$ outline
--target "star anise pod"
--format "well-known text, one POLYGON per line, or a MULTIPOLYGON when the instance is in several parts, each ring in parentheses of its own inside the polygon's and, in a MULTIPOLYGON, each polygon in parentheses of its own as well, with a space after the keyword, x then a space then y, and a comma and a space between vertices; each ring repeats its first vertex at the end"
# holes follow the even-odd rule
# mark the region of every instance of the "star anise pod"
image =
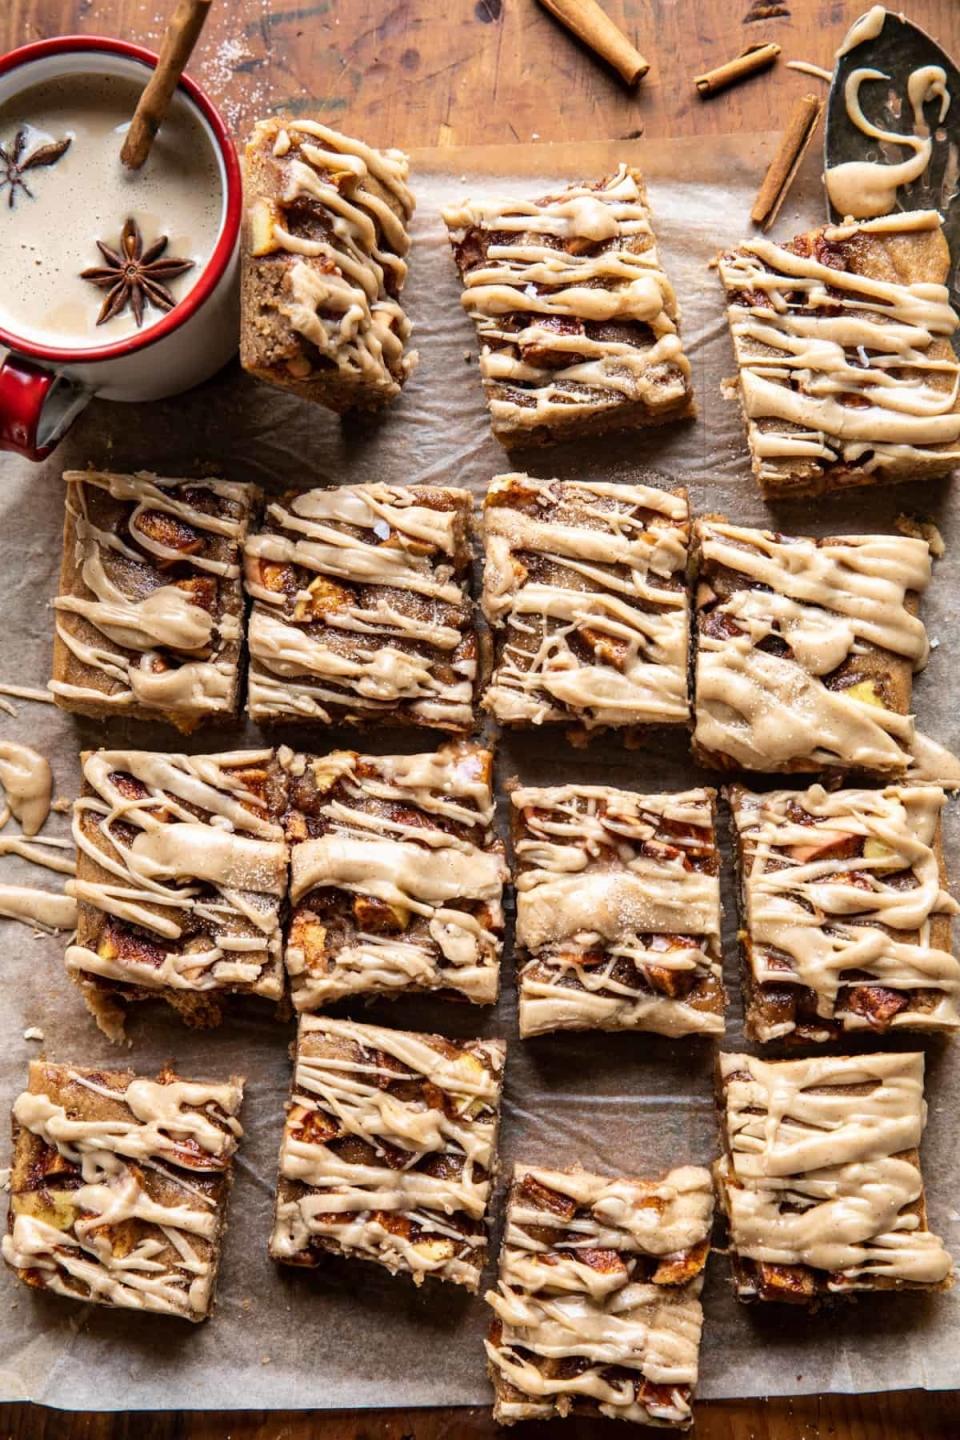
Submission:
POLYGON ((8 186, 8 207, 14 209, 18 191, 30 198, 35 197, 22 176, 35 168, 51 166, 59 160, 71 145, 71 137, 39 146, 24 157, 28 133, 26 126, 17 129, 11 151, 0 145, 0 192, 8 186))
POLYGON ((117 250, 98 239, 97 245, 107 264, 80 272, 82 278, 108 292, 96 322, 99 327, 131 306, 138 329, 142 325, 145 302, 165 312, 173 309, 177 301, 164 282, 178 276, 193 267, 194 261, 164 256, 168 241, 168 236, 161 236, 144 251, 142 236, 136 221, 131 217, 125 221, 117 250))

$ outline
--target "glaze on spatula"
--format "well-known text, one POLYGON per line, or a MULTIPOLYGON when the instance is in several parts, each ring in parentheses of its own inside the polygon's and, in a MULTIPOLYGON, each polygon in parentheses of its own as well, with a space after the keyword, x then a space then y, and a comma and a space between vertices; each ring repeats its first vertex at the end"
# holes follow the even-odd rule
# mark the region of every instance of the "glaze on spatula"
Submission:
POLYGON ((830 218, 864 218, 897 210, 939 210, 954 262, 950 286, 953 305, 960 303, 960 278, 956 262, 960 256, 960 158, 960 69, 934 41, 910 21, 877 5, 854 23, 838 50, 828 104, 825 138, 825 177, 830 218))

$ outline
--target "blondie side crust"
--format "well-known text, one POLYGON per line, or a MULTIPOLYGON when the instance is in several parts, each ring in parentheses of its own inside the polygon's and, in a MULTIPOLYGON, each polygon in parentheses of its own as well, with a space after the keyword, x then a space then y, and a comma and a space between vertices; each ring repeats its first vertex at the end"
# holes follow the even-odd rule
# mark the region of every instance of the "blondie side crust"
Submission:
POLYGON ((240 562, 242 546, 259 493, 252 485, 215 480, 184 480, 90 470, 67 472, 64 545, 59 594, 54 601, 55 623, 52 693, 60 708, 97 718, 116 716, 163 720, 188 733, 205 719, 230 719, 238 711, 241 644, 244 617, 240 562))
POLYGON ((927 1113, 923 1097, 924 1055, 907 1052, 766 1062, 744 1054, 719 1055, 720 1108, 723 1155, 715 1166, 720 1198, 727 1219, 736 1290, 742 1301, 776 1301, 813 1306, 825 1298, 861 1290, 944 1289, 952 1282, 953 1264, 941 1241, 928 1228, 918 1151, 927 1113))
POLYGON ((927 541, 898 535, 802 538, 736 526, 719 517, 697 521, 693 531, 699 581, 696 595, 697 637, 694 753, 699 762, 712 768, 800 772, 828 770, 900 779, 908 772, 915 729, 910 709, 913 671, 924 667, 929 649, 925 628, 918 617, 919 597, 930 581, 931 563, 927 541))
POLYGON ((777 1040, 827 1041, 853 1031, 886 1032, 893 1028, 951 1031, 960 1027, 960 964, 951 952, 951 922, 959 907, 947 891, 941 834, 945 794, 939 787, 918 785, 881 790, 777 791, 757 795, 737 785, 728 790, 740 878, 741 946, 748 1033, 762 1042, 777 1040))
POLYGON ((73 833, 78 855, 76 879, 67 882, 66 891, 78 901, 77 933, 65 956, 68 973, 76 980, 100 1028, 113 1040, 123 1039, 124 1002, 163 998, 189 1025, 218 1025, 224 996, 243 992, 278 1001, 283 992, 280 907, 287 888, 287 847, 280 821, 284 809, 283 776, 272 750, 191 756, 128 750, 83 753, 83 791, 74 804, 73 833))
POLYGON ((825 493, 854 486, 934 478, 960 464, 960 368, 950 340, 958 325, 946 285, 951 259, 937 212, 907 211, 872 220, 824 226, 783 246, 757 235, 719 259, 719 273, 729 300, 728 314, 739 371, 738 387, 756 479, 770 499, 825 493))
POLYGON ((488 1244, 487 1208, 497 1165, 497 1137, 505 1044, 499 1040, 452 1041, 441 1036, 410 1033, 317 1016, 300 1019, 292 1092, 281 1147, 275 1226, 270 1244, 271 1257, 286 1264, 314 1266, 326 1252, 378 1263, 394 1273, 407 1273, 419 1286, 427 1275, 477 1291, 488 1244))
POLYGON ((673 289, 660 264, 642 177, 637 170, 621 164, 616 173, 597 181, 576 183, 559 193, 531 201, 497 198, 466 201, 443 210, 463 286, 462 304, 475 323, 481 349, 480 368, 495 437, 506 447, 540 445, 607 431, 655 425, 692 413, 690 366, 677 333, 678 309, 673 289))
POLYGON ((26 1285, 81 1301, 202 1321, 211 1314, 231 1176, 231 1161, 242 1131, 238 1120, 244 1081, 236 1076, 225 1082, 182 1080, 168 1067, 154 1081, 124 1069, 86 1069, 37 1061, 30 1063, 27 1088, 14 1102, 8 1231, 2 1238, 2 1255, 26 1285))
POLYGON ((639 738, 648 727, 689 724, 688 674, 689 606, 686 578, 689 540, 689 507, 684 489, 666 492, 648 486, 536 480, 520 473, 496 477, 489 488, 484 507, 485 552, 483 608, 495 636, 496 667, 482 704, 500 723, 520 727, 564 723, 583 734, 610 726, 639 738))
POLYGON ((246 590, 254 603, 249 627, 250 663, 248 711, 259 724, 285 720, 358 725, 405 724, 465 733, 475 727, 474 700, 480 677, 478 644, 468 592, 472 499, 468 491, 443 487, 391 486, 380 483, 298 492, 268 505, 263 532, 249 538, 245 551, 246 590))
POLYGON ((398 300, 407 274, 408 229, 415 202, 407 186, 408 160, 400 150, 379 151, 313 120, 272 117, 258 122, 245 148, 244 161, 246 206, 241 252, 241 364, 254 376, 339 412, 377 409, 396 398, 418 357, 405 349, 412 328, 398 300))
POLYGON ((567 785, 543 789, 511 787, 513 844, 516 870, 519 1013, 521 1037, 559 1029, 634 1029, 674 1036, 723 1033, 724 1025, 719 864, 715 833, 715 791, 702 789, 672 795, 645 795, 598 786, 567 785))
POLYGON ((429 754, 372 757, 345 750, 317 758, 280 752, 288 776, 289 806, 284 822, 291 849, 290 919, 284 956, 296 1009, 315 1010, 354 995, 397 995, 430 990, 478 1004, 493 1004, 497 998, 503 929, 502 888, 508 876, 502 844, 493 831, 492 753, 474 744, 460 741, 429 754))
POLYGON ((697 1379, 702 1310, 699 1298, 709 1250, 714 1201, 710 1171, 692 1166, 674 1169, 658 1180, 602 1177, 579 1169, 560 1171, 517 1165, 508 1199, 497 1287, 485 1296, 495 1315, 486 1344, 489 1372, 496 1391, 494 1418, 502 1424, 575 1415, 615 1418, 644 1424, 686 1428, 692 1423, 691 1395, 697 1379))

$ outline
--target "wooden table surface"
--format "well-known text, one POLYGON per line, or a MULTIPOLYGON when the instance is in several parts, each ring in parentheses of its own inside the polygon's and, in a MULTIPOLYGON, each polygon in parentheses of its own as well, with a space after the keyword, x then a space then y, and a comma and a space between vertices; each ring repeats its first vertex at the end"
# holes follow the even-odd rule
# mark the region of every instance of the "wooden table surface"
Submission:
MULTIPOLYGON (((313 114, 379 145, 444 146, 592 138, 712 134, 776 128, 795 97, 820 83, 785 68, 782 61, 801 58, 830 68, 832 53, 849 22, 866 8, 868 0, 604 0, 607 9, 650 61, 651 70, 633 93, 583 50, 532 0, 257 0, 219 0, 190 70, 210 92, 238 136, 260 115, 274 109, 313 114), (784 47, 778 68, 703 102, 693 87, 692 76, 766 39, 784 47)), ((26 1405, 0 1406, 0 1440, 486 1440, 498 1433, 484 1410, 392 1412, 67 1415, 26 1405)), ((914 1393, 700 1404, 695 1434, 704 1440, 960 1440, 960 1394, 914 1393)), ((110 34, 155 46, 174 0, 4 0, 0 5, 0 51, 40 38, 78 32, 110 34)), ((912 0, 910 16, 956 53, 960 47, 960 8, 955 0, 912 0)), ((551 1435, 560 1440, 624 1436, 623 1425, 574 1422, 517 1427, 518 1440, 551 1435)))

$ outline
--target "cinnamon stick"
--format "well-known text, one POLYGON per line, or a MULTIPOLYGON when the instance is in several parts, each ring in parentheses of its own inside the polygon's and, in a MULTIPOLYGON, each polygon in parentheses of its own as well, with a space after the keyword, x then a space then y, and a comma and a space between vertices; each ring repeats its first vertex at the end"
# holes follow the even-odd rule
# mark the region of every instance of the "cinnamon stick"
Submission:
POLYGON ((165 33, 157 64, 139 100, 121 152, 121 161, 125 167, 136 170, 142 167, 164 118, 182 73, 189 59, 209 12, 211 0, 178 0, 177 7, 165 33))
POLYGON ((750 213, 751 220, 767 230, 776 218, 818 124, 823 108, 823 101, 814 95, 810 94, 800 97, 792 111, 775 155, 769 166, 750 213))
POLYGON ((647 73, 650 65, 595 0, 540 0, 541 4, 570 31, 618 72, 628 85, 633 85, 647 73))
POLYGON ((774 63, 781 52, 781 46, 771 42, 750 47, 740 55, 722 65, 695 77, 695 85, 702 98, 708 97, 729 86, 742 80, 774 63))

